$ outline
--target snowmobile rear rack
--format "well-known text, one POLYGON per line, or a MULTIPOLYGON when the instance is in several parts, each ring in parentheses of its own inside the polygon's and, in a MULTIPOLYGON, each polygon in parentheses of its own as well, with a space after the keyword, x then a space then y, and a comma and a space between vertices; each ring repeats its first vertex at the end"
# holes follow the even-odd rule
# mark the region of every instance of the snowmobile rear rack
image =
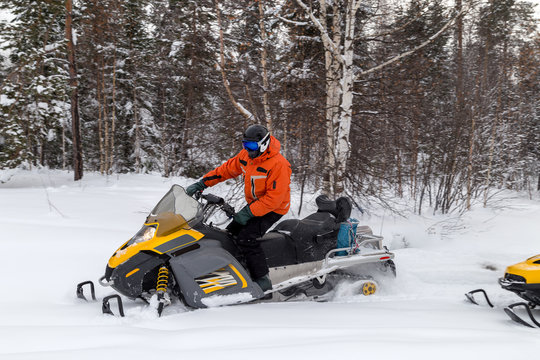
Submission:
POLYGON ((529 317, 534 324, 538 327, 540 327, 540 323, 537 321, 532 313, 530 304, 523 302, 519 302, 510 305, 504 308, 505 313, 514 321, 526 326, 533 328, 535 327, 530 324, 524 320, 515 313, 514 310, 515 307, 519 307, 521 306, 525 308, 529 317))
POLYGON ((83 286, 88 284, 90 287, 91 295, 93 300, 96 300, 95 291, 95 287, 93 282, 91 281, 85 281, 78 284, 77 287, 76 293, 78 298, 88 301, 84 295, 84 293, 83 286))
POLYGON ((102 312, 105 314, 115 315, 114 314, 111 310, 109 302, 110 299, 112 299, 116 298, 117 300, 118 310, 121 317, 124 317, 123 304, 121 299, 119 295, 118 294, 114 294, 108 296, 103 299, 102 306, 102 312))
POLYGON ((478 293, 480 293, 479 292, 483 294, 488 304, 492 309, 494 306, 489 299, 489 298, 485 290, 481 289, 475 289, 477 290, 473 290, 465 294, 465 295, 470 302, 474 304, 479 305, 477 301, 475 299, 473 294, 478 293))

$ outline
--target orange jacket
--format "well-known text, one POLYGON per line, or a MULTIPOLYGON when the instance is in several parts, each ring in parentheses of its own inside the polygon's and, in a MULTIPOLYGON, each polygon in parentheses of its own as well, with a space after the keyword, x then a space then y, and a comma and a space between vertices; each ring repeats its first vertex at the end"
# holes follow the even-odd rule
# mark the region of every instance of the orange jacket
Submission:
POLYGON ((202 179, 206 186, 211 186, 228 179, 243 175, 245 187, 244 189, 246 201, 249 205, 251 211, 254 216, 262 216, 270 212, 275 212, 282 215, 286 214, 290 206, 290 184, 291 170, 290 163, 280 153, 280 142, 271 135, 270 143, 267 150, 261 155, 254 159, 249 158, 247 151, 243 149, 234 157, 215 169, 207 173, 202 179))

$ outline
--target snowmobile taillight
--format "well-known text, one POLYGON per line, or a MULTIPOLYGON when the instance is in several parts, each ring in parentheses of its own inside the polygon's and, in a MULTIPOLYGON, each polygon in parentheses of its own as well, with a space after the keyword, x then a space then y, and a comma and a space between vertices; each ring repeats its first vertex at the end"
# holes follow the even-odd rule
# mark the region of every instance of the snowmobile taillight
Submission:
POLYGON ((384 256, 379 259, 380 260, 382 261, 383 260, 389 260, 390 258, 390 256, 384 256))

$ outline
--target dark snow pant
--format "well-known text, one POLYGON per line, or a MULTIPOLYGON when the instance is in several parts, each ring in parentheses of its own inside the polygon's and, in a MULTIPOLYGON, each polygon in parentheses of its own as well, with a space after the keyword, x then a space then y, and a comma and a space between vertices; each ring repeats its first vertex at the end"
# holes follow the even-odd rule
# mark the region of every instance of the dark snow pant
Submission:
POLYGON ((255 217, 249 220, 246 225, 243 226, 236 222, 235 221, 231 222, 227 228, 236 238, 237 245, 245 258, 247 267, 253 280, 264 277, 269 271, 264 252, 260 244, 256 239, 262 237, 270 227, 282 217, 282 215, 272 212, 260 217, 255 217))

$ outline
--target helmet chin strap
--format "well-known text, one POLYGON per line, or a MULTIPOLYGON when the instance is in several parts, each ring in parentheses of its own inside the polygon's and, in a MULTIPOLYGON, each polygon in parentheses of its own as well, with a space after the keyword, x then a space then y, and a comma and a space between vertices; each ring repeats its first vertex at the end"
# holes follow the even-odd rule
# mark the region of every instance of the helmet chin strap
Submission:
POLYGON ((256 150, 252 151, 247 150, 248 154, 248 156, 252 159, 256 158, 261 155, 261 151, 260 150, 256 150))

